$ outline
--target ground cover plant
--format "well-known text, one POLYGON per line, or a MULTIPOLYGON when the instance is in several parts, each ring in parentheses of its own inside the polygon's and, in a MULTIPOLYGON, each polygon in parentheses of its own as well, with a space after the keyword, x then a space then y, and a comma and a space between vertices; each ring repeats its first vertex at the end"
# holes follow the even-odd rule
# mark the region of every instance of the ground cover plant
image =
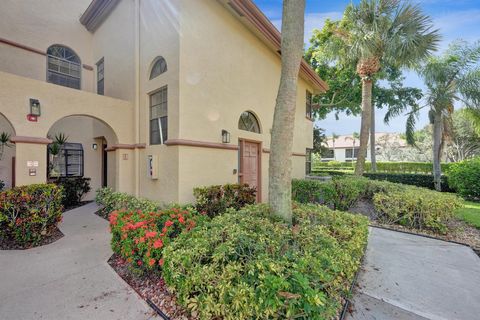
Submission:
POLYGON ((293 228, 272 217, 267 205, 246 206, 238 211, 231 210, 194 229, 189 234, 182 234, 165 248, 163 271, 165 281, 175 293, 180 303, 203 319, 331 319, 337 316, 343 299, 360 264, 366 243, 368 231, 366 218, 345 213, 314 205, 300 205, 293 208, 293 228))
POLYGON ((0 235, 2 247, 13 248, 26 248, 38 245, 51 236, 56 237, 59 232, 57 228, 58 223, 61 221, 63 209, 62 203, 63 199, 63 189, 53 184, 36 184, 9 189, 0 193, 0 235))

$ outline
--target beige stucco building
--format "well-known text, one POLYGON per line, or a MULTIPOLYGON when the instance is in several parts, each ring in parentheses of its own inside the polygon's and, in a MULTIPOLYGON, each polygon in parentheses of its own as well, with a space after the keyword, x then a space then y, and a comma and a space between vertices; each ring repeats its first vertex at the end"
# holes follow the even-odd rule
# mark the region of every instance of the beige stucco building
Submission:
MULTIPOLYGON (((11 145, 5 147, 0 162, 0 178, 9 186, 46 182, 52 166, 52 155, 47 156, 48 145, 61 133, 68 137, 64 154, 55 174, 90 177, 93 190, 103 186, 164 202, 189 202, 193 200, 192 190, 195 186, 243 182, 257 186, 260 200, 267 200, 268 163, 273 113, 280 75, 280 34, 251 0, 59 0, 54 2, 31 0, 2 0, 0 4, 0 131, 10 134, 11 145)), ((310 96, 327 90, 325 83, 303 61, 299 80, 292 163, 294 177, 304 177, 306 169, 308 149, 312 147, 313 122, 308 116, 311 105, 310 96)))

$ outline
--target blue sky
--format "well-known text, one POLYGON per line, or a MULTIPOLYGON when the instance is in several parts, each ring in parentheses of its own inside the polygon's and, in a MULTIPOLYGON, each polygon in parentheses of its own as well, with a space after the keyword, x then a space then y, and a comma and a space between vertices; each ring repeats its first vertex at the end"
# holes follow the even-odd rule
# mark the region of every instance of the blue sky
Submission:
MULTIPOLYGON (((451 41, 460 38, 472 42, 480 39, 480 0, 416 0, 427 14, 432 17, 435 27, 439 29, 443 37, 440 47, 440 52, 444 50, 451 41)), ((305 20, 305 42, 308 46, 310 36, 315 28, 321 29, 326 18, 340 19, 345 8, 351 1, 347 0, 324 1, 318 0, 307 0, 307 6, 305 20)), ((338 134, 349 134, 360 129, 360 119, 356 117, 348 117, 342 114, 337 122, 332 114, 327 119, 317 122, 319 126, 326 129, 329 135, 332 131, 338 134)), ((253 0, 279 29, 281 25, 282 0, 253 0)), ((384 112, 377 110, 377 132, 404 132, 405 118, 399 117, 388 126, 382 122, 384 112)), ((413 72, 405 71, 405 85, 424 89, 421 81, 413 72)), ((428 123, 426 111, 424 111, 416 127, 421 128, 428 123)))

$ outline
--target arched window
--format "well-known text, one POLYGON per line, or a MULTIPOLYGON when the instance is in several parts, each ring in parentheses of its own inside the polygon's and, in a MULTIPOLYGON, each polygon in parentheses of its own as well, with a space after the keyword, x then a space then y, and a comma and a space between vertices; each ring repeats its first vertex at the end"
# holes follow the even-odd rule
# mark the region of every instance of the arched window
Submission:
POLYGON ((156 77, 167 71, 167 65, 166 60, 162 57, 160 56, 155 59, 151 70, 150 76, 150 80, 151 80, 156 77))
POLYGON ((53 45, 47 49, 47 82, 48 82, 76 89, 80 89, 81 79, 81 61, 77 54, 72 50, 66 47, 59 45, 53 45))
POLYGON ((240 130, 250 131, 251 132, 260 133, 260 126, 258 121, 255 115, 248 111, 244 111, 240 117, 238 126, 240 130))

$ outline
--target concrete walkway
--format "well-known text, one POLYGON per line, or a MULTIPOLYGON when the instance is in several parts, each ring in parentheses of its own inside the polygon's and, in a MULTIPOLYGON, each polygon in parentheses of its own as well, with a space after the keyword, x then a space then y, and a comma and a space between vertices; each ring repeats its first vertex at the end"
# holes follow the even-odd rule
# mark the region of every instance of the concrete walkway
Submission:
POLYGON ((109 245, 110 237, 108 230, 108 223, 93 213, 98 208, 94 203, 66 212, 60 227, 65 236, 56 242, 49 245, 22 251, 0 251, 0 320, 36 319, 56 320, 77 319, 97 319, 101 320, 120 319, 152 319, 152 311, 135 293, 110 267, 106 262, 112 253, 109 245))
POLYGON ((354 312, 348 315, 346 319, 362 320, 371 319, 383 320, 388 319, 409 320, 442 319, 449 320, 480 319, 480 258, 468 247, 433 239, 375 228, 371 229, 363 270, 360 274, 357 288, 353 298, 354 312))

